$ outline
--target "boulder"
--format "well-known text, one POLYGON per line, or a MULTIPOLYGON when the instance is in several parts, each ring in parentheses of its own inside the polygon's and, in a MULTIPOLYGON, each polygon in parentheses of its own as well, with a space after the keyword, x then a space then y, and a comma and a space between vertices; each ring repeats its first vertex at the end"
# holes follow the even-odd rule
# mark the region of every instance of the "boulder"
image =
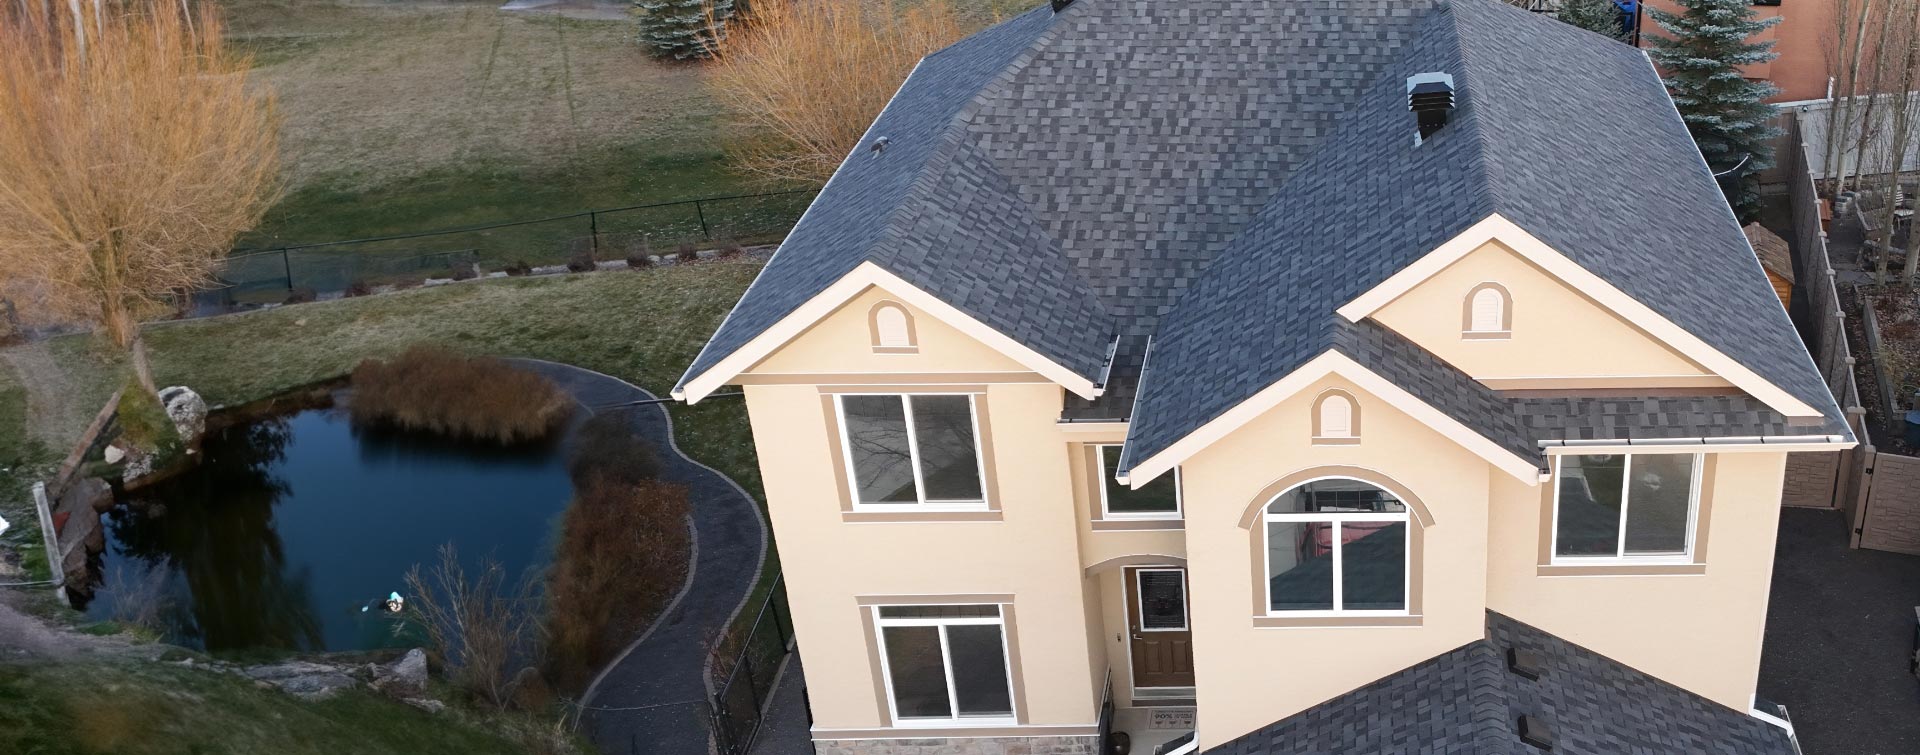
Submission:
POLYGON ((422 649, 416 648, 410 650, 401 658, 391 663, 375 667, 373 675, 373 687, 387 693, 402 697, 422 694, 425 690, 428 680, 427 656, 422 649))
POLYGON ((354 688, 359 684, 341 668, 324 664, 301 661, 289 661, 283 663, 247 668, 242 673, 260 683, 268 685, 306 701, 324 700, 333 696, 342 690, 354 688))
POLYGON ((189 388, 182 386, 172 386, 160 391, 159 398, 168 416, 174 424, 186 448, 197 448, 205 429, 209 406, 201 396, 189 388))
POLYGON ((438 700, 427 698, 408 698, 403 701, 409 705, 431 713, 440 713, 446 710, 446 704, 438 700))

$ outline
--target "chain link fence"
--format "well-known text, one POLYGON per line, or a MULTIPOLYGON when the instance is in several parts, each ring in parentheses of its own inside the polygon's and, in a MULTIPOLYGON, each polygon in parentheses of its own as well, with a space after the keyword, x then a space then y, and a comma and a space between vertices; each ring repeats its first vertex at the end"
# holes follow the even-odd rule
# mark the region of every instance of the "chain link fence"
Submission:
POLYGON ((586 211, 568 215, 379 237, 297 245, 268 249, 237 249, 228 257, 214 287, 195 293, 190 304, 196 313, 209 313, 322 296, 359 288, 416 283, 427 278, 455 277, 457 270, 473 271, 476 265, 493 270, 563 264, 571 260, 618 260, 733 244, 740 246, 776 243, 793 227, 818 190, 812 189, 706 198, 586 211))
POLYGON ((765 710, 782 662, 793 649, 792 621, 783 576, 776 575, 773 585, 729 666, 714 669, 723 679, 711 702, 712 727, 720 755, 744 755, 750 750, 764 723, 765 710))

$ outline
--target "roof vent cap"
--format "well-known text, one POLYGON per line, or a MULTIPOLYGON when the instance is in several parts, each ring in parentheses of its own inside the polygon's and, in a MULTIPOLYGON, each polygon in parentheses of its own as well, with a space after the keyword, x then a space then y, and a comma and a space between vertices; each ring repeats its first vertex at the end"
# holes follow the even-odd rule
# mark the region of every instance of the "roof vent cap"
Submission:
POLYGON ((1518 721, 1518 732, 1522 741, 1526 744, 1545 751, 1551 751, 1553 746, 1553 735, 1549 725, 1543 718, 1533 715, 1522 715, 1518 721))
POLYGON ((870 147, 870 153, 877 155, 885 151, 890 146, 891 142, 890 138, 885 136, 880 136, 873 141, 870 147))
POLYGON ((1533 651, 1514 646, 1509 648, 1507 652, 1507 663, 1510 671, 1529 680, 1538 680, 1542 673, 1542 667, 1540 655, 1533 651))
POLYGON ((1429 138, 1447 124, 1455 104, 1453 79, 1450 74, 1439 72, 1427 72, 1408 77, 1407 90, 1410 110, 1416 114, 1420 142, 1429 138))

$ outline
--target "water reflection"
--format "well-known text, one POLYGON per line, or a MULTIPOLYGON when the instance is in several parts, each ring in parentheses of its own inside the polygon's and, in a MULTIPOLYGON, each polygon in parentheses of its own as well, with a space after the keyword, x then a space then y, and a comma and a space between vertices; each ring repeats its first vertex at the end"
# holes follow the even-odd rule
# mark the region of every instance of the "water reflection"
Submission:
POLYGON ((86 610, 96 619, 145 610, 161 616, 173 641, 208 649, 277 648, 337 650, 403 646, 418 638, 395 637, 396 626, 377 609, 363 613, 360 607, 403 587, 404 572, 415 563, 430 563, 442 543, 452 542, 474 562, 490 554, 515 575, 547 563, 553 529, 571 493, 561 453, 551 444, 505 448, 392 431, 354 428, 341 410, 315 409, 226 429, 207 439, 200 467, 148 490, 130 494, 107 515, 108 548, 101 558, 105 583, 86 610))

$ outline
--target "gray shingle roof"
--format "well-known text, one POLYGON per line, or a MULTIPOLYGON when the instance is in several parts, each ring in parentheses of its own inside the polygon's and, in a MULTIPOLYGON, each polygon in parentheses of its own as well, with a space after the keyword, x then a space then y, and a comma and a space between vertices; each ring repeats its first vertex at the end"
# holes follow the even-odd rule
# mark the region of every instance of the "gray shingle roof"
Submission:
MULTIPOLYGON (((1837 428, 1840 416, 1650 64, 1639 51, 1493 0, 1454 0, 1424 20, 1420 38, 1358 104, 1162 323, 1155 337, 1155 363, 1143 380, 1122 469, 1150 457, 1321 353, 1333 349, 1357 358, 1335 310, 1488 215, 1498 213, 1801 400, 1824 411, 1837 428), (1458 106, 1448 127, 1416 146, 1405 102, 1405 77, 1428 71, 1448 72, 1456 81, 1458 106), (1623 135, 1631 135, 1632 156, 1622 155, 1623 135)), ((1459 413, 1487 405, 1470 394, 1451 398, 1435 388, 1417 393, 1470 425, 1497 428, 1498 421, 1459 413)), ((1732 435, 1731 428, 1703 427, 1703 434, 1732 435)))
POLYGON ((1520 741, 1516 724, 1522 714, 1543 717, 1554 735, 1553 752, 1565 755, 1620 755, 1624 753, 1686 753, 1690 755, 1794 755, 1795 749, 1784 731, 1501 614, 1489 612, 1486 637, 1207 751, 1212 755, 1319 755, 1327 753, 1399 753, 1405 755, 1537 755, 1540 751, 1520 741), (1505 652, 1515 646, 1539 653, 1543 673, 1531 681, 1508 670, 1505 652))
POLYGON ((1132 419, 1125 468, 1157 452, 1322 352, 1337 348, 1515 451, 1536 452, 1539 428, 1568 434, 1657 431, 1634 417, 1725 415, 1746 425, 1691 425, 1703 434, 1750 435, 1743 428, 1786 424, 1762 409, 1663 404, 1659 412, 1612 412, 1570 404, 1515 404, 1379 327, 1347 325, 1333 310, 1466 228, 1496 211, 1797 397, 1840 417, 1643 54, 1494 0, 1079 0, 1057 15, 1044 5, 928 57, 909 78, 682 379, 698 376, 862 263, 875 263, 1093 382, 1107 378, 1104 396, 1091 402, 1069 397, 1065 420, 1132 419), (1451 125, 1416 149, 1403 81, 1426 70, 1452 73, 1460 101, 1451 125), (1153 365, 1144 377, 1136 361, 1153 336, 1153 365), (1117 336, 1121 345, 1110 371, 1106 358, 1117 336))

